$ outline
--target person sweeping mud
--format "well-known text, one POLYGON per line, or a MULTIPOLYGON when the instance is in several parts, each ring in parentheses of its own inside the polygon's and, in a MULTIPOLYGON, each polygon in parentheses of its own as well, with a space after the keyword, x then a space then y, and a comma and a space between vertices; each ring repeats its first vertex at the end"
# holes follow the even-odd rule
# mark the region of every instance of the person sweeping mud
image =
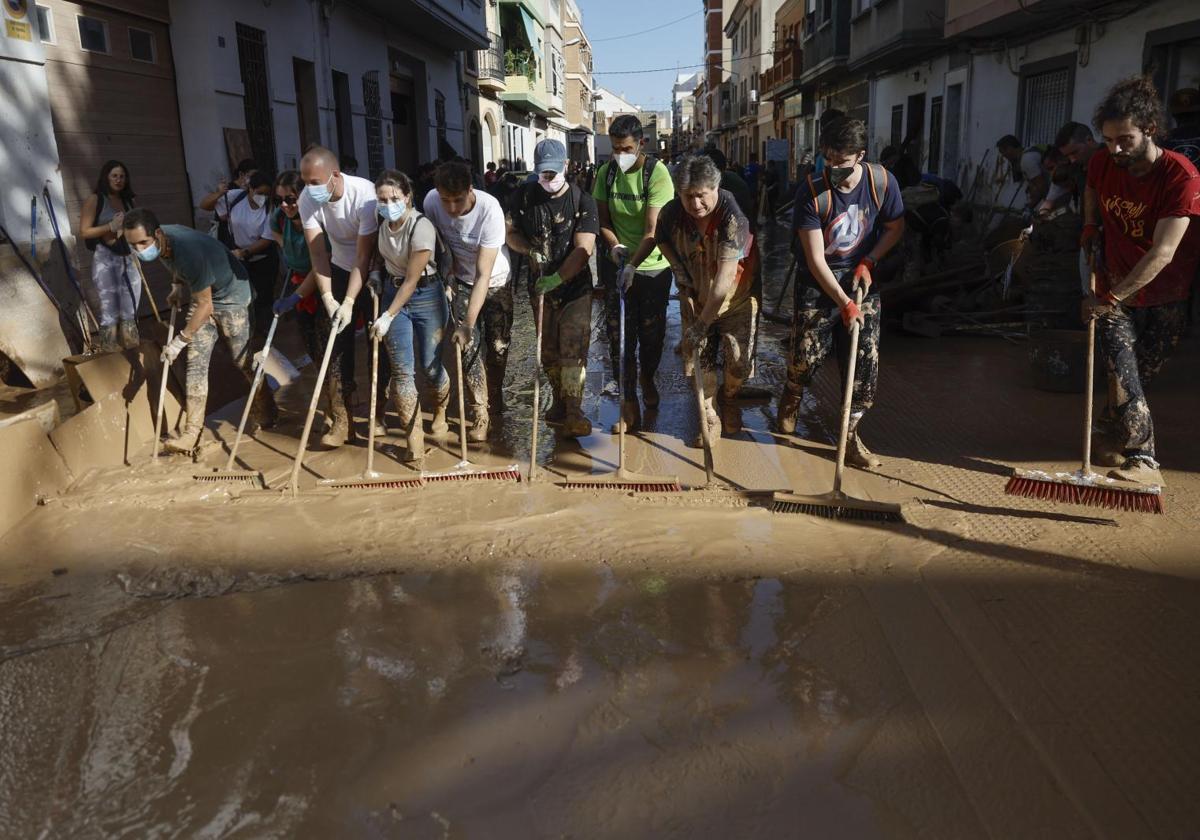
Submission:
POLYGON ((312 293, 303 298, 296 292, 312 274, 312 262, 298 210, 299 196, 305 185, 296 170, 286 170, 279 175, 274 186, 276 207, 269 216, 268 229, 271 237, 279 247, 282 254, 291 293, 273 303, 273 313, 281 316, 294 309, 303 339, 310 359, 320 359, 322 350, 318 344, 316 318, 319 303, 312 293))
POLYGON ((592 274, 588 263, 600 229, 595 199, 566 180, 568 157, 564 144, 549 138, 537 144, 534 155, 537 183, 522 185, 513 197, 507 243, 512 251, 528 255, 532 266, 530 296, 536 318, 537 296, 544 295, 541 362, 553 392, 553 405, 545 418, 551 423, 561 423, 561 434, 571 438, 590 435, 592 426, 582 410, 591 328, 592 274))
POLYGON ((660 399, 654 378, 661 359, 666 330, 666 315, 672 278, 669 264, 655 245, 655 229, 660 211, 674 196, 674 187, 667 167, 642 151, 644 143, 643 127, 636 117, 627 113, 614 119, 609 130, 614 158, 599 169, 593 191, 599 214, 601 239, 609 258, 599 264, 606 295, 606 331, 615 375, 624 377, 624 403, 618 423, 624 423, 627 432, 640 427, 641 413, 636 395, 639 379, 646 410, 657 409, 660 399), (625 334, 626 342, 624 361, 619 358, 619 327, 620 293, 623 288, 626 296, 625 334))
POLYGON ((473 424, 467 438, 474 442, 487 441, 490 426, 489 405, 498 409, 510 340, 513 317, 513 299, 509 276, 510 265, 505 246, 506 232, 504 212, 498 200, 487 193, 473 188, 471 172, 467 164, 453 161, 439 165, 434 177, 435 188, 425 196, 424 213, 432 221, 453 254, 454 278, 451 307, 456 327, 451 338, 462 350, 465 398, 473 414, 473 424))
POLYGON ((848 361, 849 329, 853 319, 861 323, 846 462, 864 469, 877 467, 880 463, 864 444, 857 428, 874 401, 878 376, 881 309, 879 293, 872 288, 872 272, 878 263, 904 236, 904 208, 896 178, 880 166, 865 161, 866 125, 860 120, 841 118, 823 126, 819 143, 827 165, 822 175, 811 176, 800 186, 795 199, 793 248, 801 265, 795 284, 790 356, 785 387, 778 404, 777 429, 784 434, 794 434, 802 394, 832 350, 837 349, 843 371, 848 361), (854 296, 860 288, 864 294, 862 304, 857 306, 854 296))
MULTIPOLYGON (((187 323, 163 350, 163 359, 169 365, 187 348, 186 395, 186 424, 182 431, 164 443, 168 451, 190 454, 197 449, 204 426, 210 359, 219 333, 224 338, 234 362, 250 384, 252 377, 252 361, 250 349, 252 291, 245 268, 218 240, 182 225, 160 225, 151 210, 140 208, 126 213, 123 222, 123 234, 137 258, 147 263, 159 259, 177 280, 168 299, 169 305, 180 306, 185 286, 190 294, 187 323)), ((276 406, 268 388, 259 388, 250 417, 251 428, 273 426, 276 418, 276 406)))
MULTIPOLYGON (((741 412, 736 402, 737 392, 750 374, 756 346, 758 302, 753 292, 755 254, 749 221, 730 192, 720 189, 721 173, 709 156, 685 157, 676 173, 677 197, 664 207, 657 222, 656 239, 662 253, 670 261, 680 292, 681 319, 686 326, 682 346, 686 374, 690 376, 694 349, 699 348, 706 417, 712 440, 718 439, 720 433, 737 434, 742 428, 741 412), (713 404, 717 390, 718 350, 724 359, 720 420, 713 404)), ((703 445, 702 432, 694 445, 703 445)))
POLYGON ((446 413, 450 395, 449 378, 443 364, 444 336, 449 314, 445 283, 439 272, 436 258, 438 235, 433 223, 413 206, 413 187, 407 175, 388 169, 376 181, 377 206, 381 221, 378 236, 378 248, 384 267, 380 305, 381 314, 371 327, 371 336, 383 342, 392 364, 391 394, 406 441, 405 463, 420 463, 424 456, 425 448, 416 373, 419 368, 433 399, 434 411, 431 431, 435 437, 444 437, 448 432, 446 413))
POLYGON ((1098 448, 1096 462, 1115 467, 1109 477, 1153 485, 1163 485, 1156 454, 1152 417, 1144 391, 1183 336, 1187 323, 1188 296, 1200 261, 1200 225, 1188 218, 1200 215, 1200 175, 1184 155, 1158 147, 1155 137, 1166 124, 1153 81, 1141 76, 1118 82, 1096 109, 1093 120, 1105 143, 1092 157, 1088 165, 1084 245, 1096 251, 1096 291, 1083 304, 1083 320, 1095 319, 1101 350, 1116 400, 1100 423, 1111 448, 1098 448))
POLYGON ((306 186, 299 199, 299 212, 313 267, 313 275, 296 290, 303 297, 316 288, 324 307, 317 312, 318 337, 323 347, 332 331, 338 333, 326 382, 332 421, 330 428, 321 439, 322 447, 335 448, 356 437, 352 421, 354 386, 354 330, 350 329, 354 316, 355 302, 370 268, 375 252, 378 226, 374 185, 366 179, 341 173, 336 156, 328 149, 316 147, 305 154, 301 162, 301 175, 306 186))

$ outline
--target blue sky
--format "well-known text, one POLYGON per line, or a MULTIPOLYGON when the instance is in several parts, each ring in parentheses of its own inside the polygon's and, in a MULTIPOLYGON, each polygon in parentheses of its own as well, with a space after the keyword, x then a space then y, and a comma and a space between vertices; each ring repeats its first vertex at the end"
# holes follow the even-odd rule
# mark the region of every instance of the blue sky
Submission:
POLYGON ((703 60, 703 0, 669 0, 652 4, 644 0, 577 0, 583 15, 584 27, 593 46, 595 82, 641 106, 664 110, 668 108, 676 72, 673 67, 701 64, 703 60), (653 68, 671 68, 662 72, 622 75, 609 75, 603 71, 639 70, 653 68), (690 16, 667 27, 649 32, 645 31, 685 16, 690 16), (599 40, 616 36, 631 36, 612 40, 599 40))

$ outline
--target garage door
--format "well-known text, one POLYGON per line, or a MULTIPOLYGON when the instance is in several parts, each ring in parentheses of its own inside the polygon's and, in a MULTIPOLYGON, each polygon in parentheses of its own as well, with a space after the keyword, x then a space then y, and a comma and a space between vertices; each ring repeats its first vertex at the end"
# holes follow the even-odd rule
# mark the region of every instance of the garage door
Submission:
MULTIPOLYGON (((46 68, 53 120, 67 204, 65 223, 61 206, 55 208, 61 223, 78 231, 80 207, 94 190, 101 165, 111 158, 127 164, 138 205, 153 209, 163 223, 194 224, 185 169, 172 57, 168 32, 167 0, 129 0, 107 4, 82 4, 42 0, 39 17, 49 16, 46 68)), ((79 243, 76 250, 83 276, 90 276, 91 253, 79 243)), ((152 273, 151 282, 160 301, 169 281, 152 273)))

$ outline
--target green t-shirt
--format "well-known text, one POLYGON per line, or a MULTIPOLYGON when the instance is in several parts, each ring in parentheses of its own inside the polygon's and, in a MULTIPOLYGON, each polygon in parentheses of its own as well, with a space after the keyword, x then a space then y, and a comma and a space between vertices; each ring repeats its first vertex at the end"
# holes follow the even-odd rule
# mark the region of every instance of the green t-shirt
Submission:
POLYGON ((311 257, 302 229, 293 223, 285 216, 280 208, 275 208, 269 218, 269 227, 272 232, 280 234, 282 238, 282 251, 285 263, 290 272, 306 275, 311 271, 311 257))
MULTIPOLYGON (((645 204, 642 199, 643 175, 641 167, 635 167, 630 173, 619 172, 614 181, 611 199, 606 188, 608 168, 615 164, 611 161, 598 168, 592 196, 598 201, 607 201, 610 217, 619 241, 629 249, 631 254, 636 251, 645 234, 645 204)), ((652 171, 648 187, 648 202, 651 207, 662 208, 674 198, 674 185, 666 166, 658 161, 652 171)), ((655 271, 668 268, 669 264, 656 247, 638 268, 642 271, 655 271)))
POLYGON ((160 257, 161 262, 182 282, 186 284, 193 294, 206 288, 212 288, 213 306, 230 308, 249 305, 252 297, 246 269, 219 240, 186 226, 169 224, 161 227, 170 243, 171 258, 160 257))

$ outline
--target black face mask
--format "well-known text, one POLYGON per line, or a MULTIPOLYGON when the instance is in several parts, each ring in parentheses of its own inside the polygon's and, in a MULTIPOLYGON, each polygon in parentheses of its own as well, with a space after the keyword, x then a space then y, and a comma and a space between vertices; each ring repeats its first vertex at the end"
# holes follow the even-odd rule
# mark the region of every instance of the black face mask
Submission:
POLYGON ((855 169, 854 165, 849 167, 828 167, 828 179, 831 187, 837 188, 851 176, 855 169))

